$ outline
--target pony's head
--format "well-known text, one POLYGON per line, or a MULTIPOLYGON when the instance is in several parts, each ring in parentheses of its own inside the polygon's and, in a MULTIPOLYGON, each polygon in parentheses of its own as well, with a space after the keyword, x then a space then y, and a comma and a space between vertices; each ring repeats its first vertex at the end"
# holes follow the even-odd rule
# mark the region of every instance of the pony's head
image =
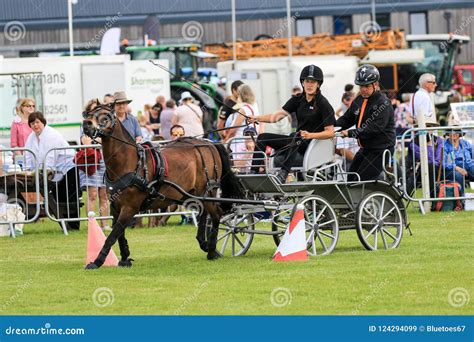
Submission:
POLYGON ((115 115, 112 104, 98 104, 97 106, 89 111, 86 111, 82 113, 84 119, 83 122, 83 130, 85 134, 93 139, 100 137, 109 136, 112 134, 116 121, 115 115))

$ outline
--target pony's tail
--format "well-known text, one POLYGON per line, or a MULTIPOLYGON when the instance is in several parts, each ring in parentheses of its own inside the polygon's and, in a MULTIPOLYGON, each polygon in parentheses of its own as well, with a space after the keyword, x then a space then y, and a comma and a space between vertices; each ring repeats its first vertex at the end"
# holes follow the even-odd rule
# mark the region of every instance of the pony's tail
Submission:
MULTIPOLYGON (((220 180, 222 193, 222 198, 244 198, 244 190, 239 180, 234 173, 231 168, 231 164, 230 160, 229 155, 224 145, 217 143, 213 145, 215 146, 219 154, 221 160, 222 166, 222 175, 220 180)), ((233 205, 230 203, 221 203, 220 205, 224 212, 229 211, 233 205)))

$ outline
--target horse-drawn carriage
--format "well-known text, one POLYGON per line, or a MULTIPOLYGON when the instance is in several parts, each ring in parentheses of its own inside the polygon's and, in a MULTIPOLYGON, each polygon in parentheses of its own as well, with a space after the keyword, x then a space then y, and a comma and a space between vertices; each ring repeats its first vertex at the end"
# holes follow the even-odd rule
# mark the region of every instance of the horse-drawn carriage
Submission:
POLYGON ((112 107, 100 104, 95 110, 84 113, 83 131, 92 138, 101 137, 107 175, 113 176, 105 179, 112 199, 111 207, 114 218, 113 228, 96 260, 85 268, 94 269, 102 265, 113 244, 118 241, 122 258, 118 266, 132 266, 128 244, 125 235, 125 228, 132 220, 134 215, 144 210, 164 208, 173 203, 185 203, 193 200, 198 202, 200 209, 197 237, 200 248, 206 252, 209 260, 216 259, 230 251, 231 256, 243 255, 249 248, 255 234, 272 235, 277 245, 291 218, 293 208, 296 203, 304 205, 304 212, 308 252, 313 255, 329 254, 336 246, 341 229, 356 229, 362 243, 368 250, 395 248, 400 244, 404 228, 408 227, 402 192, 393 184, 384 180, 346 182, 346 174, 334 160, 334 145, 332 140, 312 140, 302 159, 298 181, 283 184, 271 173, 265 153, 261 157, 265 162, 264 172, 260 174, 250 174, 233 169, 226 149, 223 145, 200 139, 185 138, 157 146, 149 144, 136 144, 119 120, 114 116, 112 107), (256 230, 260 212, 270 212, 272 219, 272 231, 256 230))
MULTIPOLYGON (((348 173, 343 171, 341 165, 335 158, 333 140, 312 140, 304 156, 299 156, 300 166, 295 167, 294 171, 298 180, 282 184, 274 174, 276 169, 274 160, 267 160, 264 174, 238 173, 238 177, 246 191, 248 198, 273 200, 273 204, 240 204, 236 201, 232 213, 223 217, 219 228, 218 245, 219 253, 237 256, 245 254, 249 249, 255 234, 272 235, 277 246, 289 223, 295 204, 303 204, 308 252, 311 255, 326 255, 334 250, 341 230, 356 229, 358 237, 365 248, 369 250, 396 248, 400 243, 404 228, 408 227, 408 223, 402 191, 390 181, 390 175, 384 180, 346 182, 348 173), (257 230, 256 225, 265 210, 271 210, 271 231, 257 230)), ((262 155, 262 160, 267 157, 262 155)))

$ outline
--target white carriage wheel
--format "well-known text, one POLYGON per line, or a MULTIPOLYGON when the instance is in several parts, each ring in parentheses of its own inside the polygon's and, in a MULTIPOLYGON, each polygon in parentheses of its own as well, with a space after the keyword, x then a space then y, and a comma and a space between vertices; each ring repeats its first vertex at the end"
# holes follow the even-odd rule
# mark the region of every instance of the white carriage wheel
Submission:
POLYGON ((220 222, 217 241, 217 250, 222 256, 226 255, 226 252, 233 256, 240 256, 245 254, 249 249, 254 237, 254 233, 246 233, 239 231, 242 229, 255 230, 255 221, 252 214, 239 215, 233 214, 231 216, 226 218, 220 222))
POLYGON ((359 239, 365 248, 369 250, 376 250, 381 248, 388 249, 397 248, 401 241, 404 226, 402 214, 396 202, 388 195, 382 192, 372 192, 365 196, 361 201, 357 209, 356 226, 359 239))
POLYGON ((304 206, 304 215, 307 246, 308 254, 312 256, 321 256, 329 254, 335 249, 339 235, 339 230, 337 217, 335 212, 331 205, 327 200, 320 196, 312 195, 302 199, 299 203, 304 206))

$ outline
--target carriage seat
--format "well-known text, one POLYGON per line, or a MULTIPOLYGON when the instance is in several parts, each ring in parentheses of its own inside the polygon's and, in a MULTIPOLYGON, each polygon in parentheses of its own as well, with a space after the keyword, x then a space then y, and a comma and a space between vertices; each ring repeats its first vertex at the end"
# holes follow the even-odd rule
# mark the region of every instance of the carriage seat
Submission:
MULTIPOLYGON (((334 143, 333 139, 329 139, 321 140, 313 139, 310 143, 304 155, 298 152, 291 169, 304 171, 302 173, 307 173, 334 161, 335 151, 334 143)), ((278 168, 282 166, 282 163, 286 157, 285 153, 277 154, 273 159, 273 168, 278 168)))

